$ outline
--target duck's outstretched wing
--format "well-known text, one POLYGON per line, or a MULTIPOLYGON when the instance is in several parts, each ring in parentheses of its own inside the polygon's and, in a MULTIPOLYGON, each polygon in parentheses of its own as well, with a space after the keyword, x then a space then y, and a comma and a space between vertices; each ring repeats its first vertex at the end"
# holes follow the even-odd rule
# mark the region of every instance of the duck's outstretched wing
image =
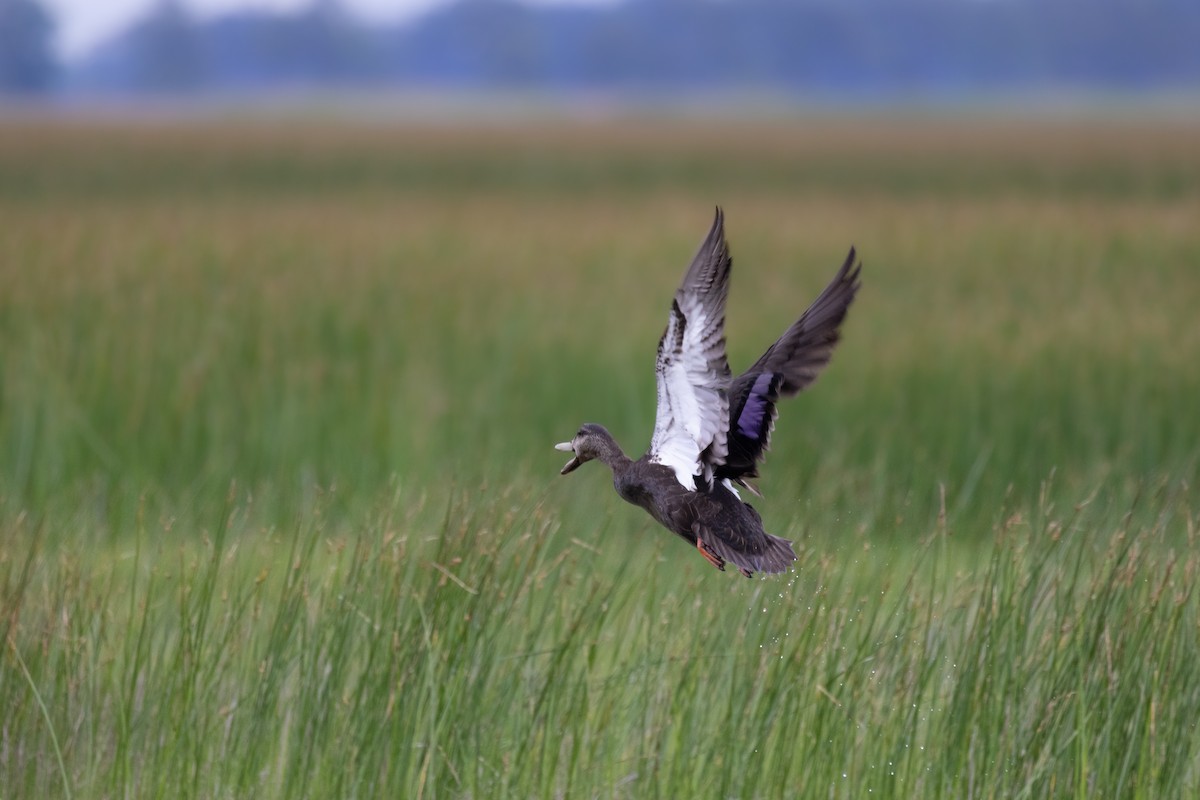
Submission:
POLYGON ((657 350, 657 410, 655 427, 648 455, 650 460, 670 467, 684 488, 693 489, 699 484, 711 487, 714 468, 724 462, 727 450, 726 438, 729 415, 727 389, 731 375, 726 355, 724 329, 731 260, 723 229, 723 212, 717 208, 711 229, 694 258, 673 301, 668 322, 657 350))
POLYGON ((715 469, 717 479, 729 479, 752 489, 745 481, 757 476, 757 465, 767 449, 777 414, 776 403, 781 398, 793 396, 813 383, 827 364, 840 337, 839 329, 860 286, 861 262, 857 262, 855 250, 851 248, 844 264, 826 288, 790 328, 743 374, 733 381, 729 391, 729 419, 728 450, 724 463, 715 469))

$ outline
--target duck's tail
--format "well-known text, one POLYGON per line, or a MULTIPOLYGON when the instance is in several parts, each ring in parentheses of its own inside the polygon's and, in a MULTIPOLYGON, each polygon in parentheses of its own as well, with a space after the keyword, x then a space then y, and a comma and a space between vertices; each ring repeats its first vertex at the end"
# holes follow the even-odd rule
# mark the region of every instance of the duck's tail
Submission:
POLYGON ((766 541, 763 551, 749 558, 757 563, 753 568, 767 574, 774 574, 786 572, 797 559, 791 541, 765 533, 766 541))
POLYGON ((786 572, 797 559, 791 541, 765 533, 762 540, 755 542, 752 550, 743 550, 735 549, 728 542, 717 536, 698 536, 701 553, 719 568, 724 570, 724 563, 728 562, 736 566, 741 573, 748 578, 756 572, 774 574, 786 572))
MULTIPOLYGON (((754 569, 767 574, 776 574, 786 572, 797 559, 790 540, 774 536, 764 531, 765 541, 761 550, 752 556, 759 563, 754 569)), ((746 506, 761 526, 762 522, 761 517, 755 508, 747 502, 746 506)))

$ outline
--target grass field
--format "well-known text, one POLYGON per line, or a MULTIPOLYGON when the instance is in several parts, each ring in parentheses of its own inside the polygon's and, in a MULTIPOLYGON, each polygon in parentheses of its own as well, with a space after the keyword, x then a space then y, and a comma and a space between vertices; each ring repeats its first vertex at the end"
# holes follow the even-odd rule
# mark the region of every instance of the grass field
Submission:
POLYGON ((1197 473, 1200 462, 1200 125, 1186 121, 860 118, 749 123, 696 120, 436 126, 287 120, 117 123, 21 120, 0 126, 0 798, 551 797, 1181 797, 1200 793, 1200 624, 1197 473), (864 258, 864 285, 830 369, 810 392, 784 405, 761 486, 767 530, 798 540, 794 574, 750 581, 718 572, 614 493, 601 466, 559 478, 563 455, 550 449, 585 421, 605 422, 630 453, 641 452, 653 427, 653 355, 671 293, 719 203, 724 206, 736 265, 728 326, 731 365, 743 368, 799 314, 855 244, 864 258))

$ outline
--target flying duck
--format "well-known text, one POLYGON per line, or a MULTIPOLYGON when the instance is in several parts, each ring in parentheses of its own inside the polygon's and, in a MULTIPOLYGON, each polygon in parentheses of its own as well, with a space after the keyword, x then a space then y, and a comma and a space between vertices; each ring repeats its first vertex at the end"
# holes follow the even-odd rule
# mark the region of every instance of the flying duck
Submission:
POLYGON ((733 379, 727 359, 724 326, 732 258, 724 234, 724 214, 718 206, 712 226, 674 296, 668 320, 657 350, 657 408, 655 428, 648 451, 636 461, 626 456, 609 432, 601 424, 584 423, 571 441, 554 446, 574 454, 559 473, 565 475, 594 458, 610 467, 616 492, 627 501, 646 510, 657 522, 695 546, 703 557, 721 571, 729 561, 744 575, 785 572, 796 558, 791 541, 765 533, 759 512, 740 499, 739 486, 758 494, 748 480, 758 476, 757 466, 767 448, 777 414, 776 402, 808 387, 826 366, 839 339, 839 328, 859 287, 860 267, 852 247, 841 269, 813 303, 745 373, 733 379))

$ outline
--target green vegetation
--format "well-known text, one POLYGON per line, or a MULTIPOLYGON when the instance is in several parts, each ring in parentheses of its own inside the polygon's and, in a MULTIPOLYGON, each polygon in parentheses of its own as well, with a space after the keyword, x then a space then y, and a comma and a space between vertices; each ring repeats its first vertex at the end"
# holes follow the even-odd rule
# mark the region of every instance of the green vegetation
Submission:
POLYGON ((0 789, 2 797, 1178 797, 1200 792, 1200 599, 1196 598, 1200 398, 1200 153, 1194 124, 859 120, 749 124, 678 122, 454 128, 292 122, 115 125, 25 122, 0 125, 0 789), (729 315, 731 363, 743 367, 804 308, 854 243, 865 259, 864 286, 830 370, 810 392, 783 407, 758 504, 770 531, 798 540, 796 573, 753 582, 718 572, 614 493, 599 466, 559 479, 562 455, 550 449, 585 421, 604 421, 630 452, 643 448, 653 424, 653 353, 669 297, 719 201, 726 209, 736 271, 729 315))

